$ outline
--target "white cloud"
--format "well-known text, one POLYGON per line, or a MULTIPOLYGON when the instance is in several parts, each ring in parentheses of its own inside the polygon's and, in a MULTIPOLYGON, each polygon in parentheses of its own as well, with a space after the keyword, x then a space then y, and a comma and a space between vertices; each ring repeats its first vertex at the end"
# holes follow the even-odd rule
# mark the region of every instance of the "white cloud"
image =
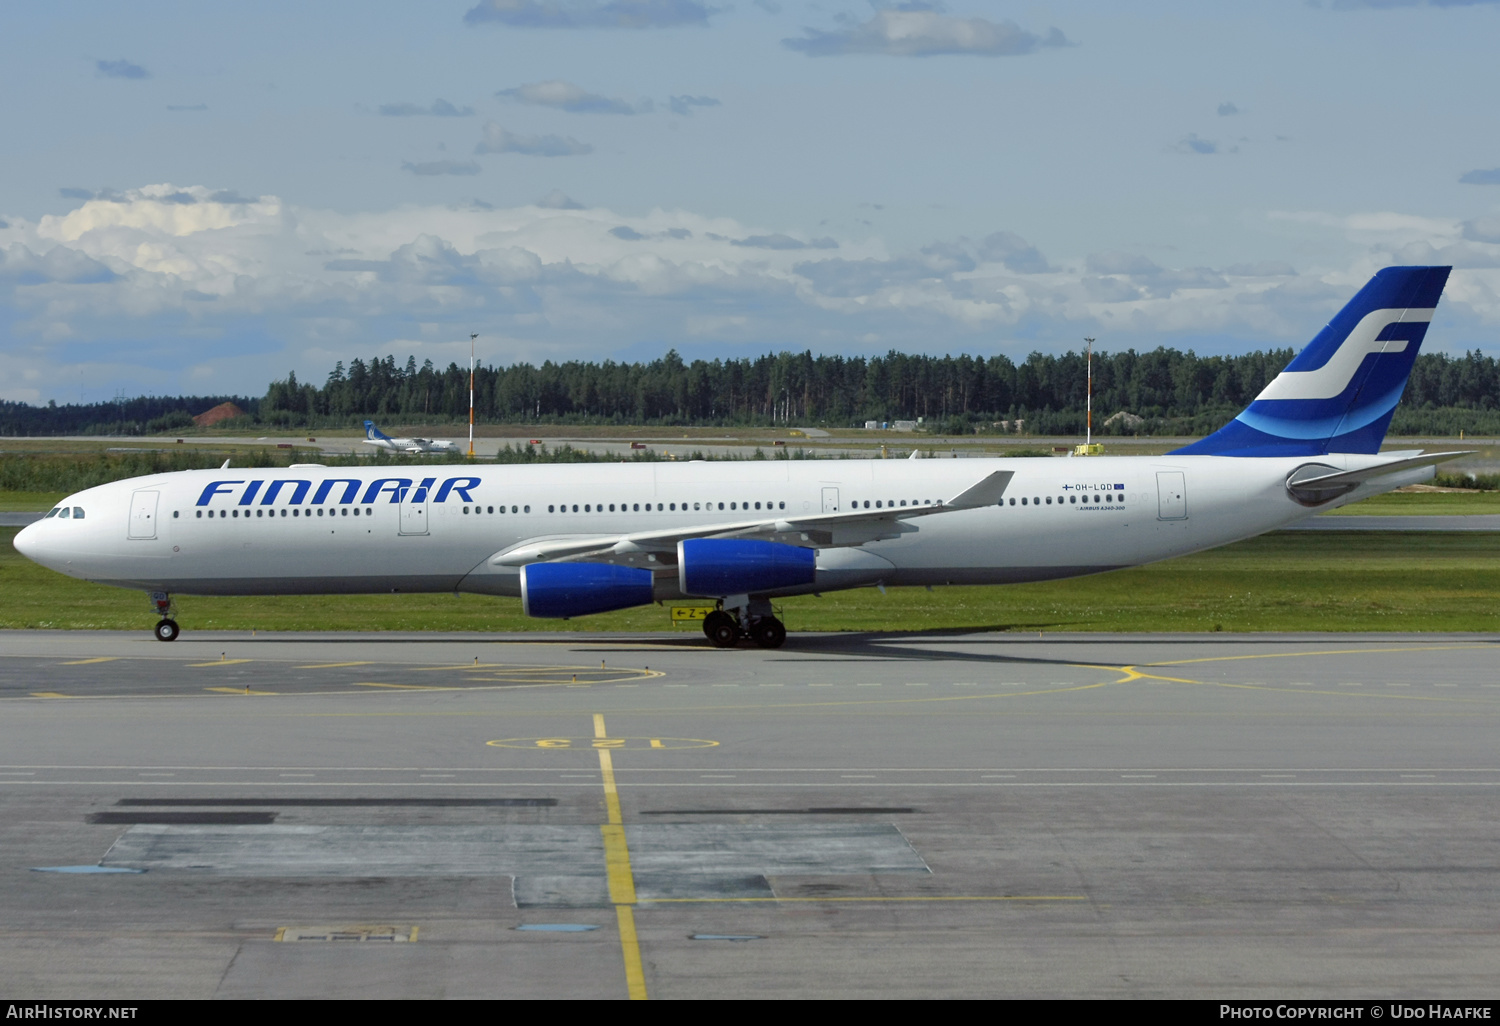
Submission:
MULTIPOLYGON (((1256 345, 1301 345, 1378 267, 1413 260, 1458 264, 1447 302, 1448 324, 1500 323, 1500 231, 1487 218, 1466 222, 1383 212, 1346 216, 1286 214, 1317 232, 1355 239, 1360 257, 1349 266, 1317 268, 1267 262, 1217 269, 1175 266, 1159 253, 1119 252, 1050 259, 1014 232, 941 240, 911 251, 893 252, 877 239, 821 238, 677 210, 635 216, 559 201, 508 208, 434 205, 352 213, 292 206, 277 197, 165 184, 134 189, 33 221, 12 218, 0 251, 0 345, 16 382, 27 369, 41 374, 25 390, 64 380, 169 391, 187 367, 202 365, 217 373, 191 390, 258 392, 274 373, 324 374, 334 359, 411 351, 417 339, 431 355, 473 330, 504 343, 504 360, 598 358, 677 345, 805 346, 850 353, 874 344, 911 350, 1009 352, 1075 346, 1077 335, 1097 332, 1108 348, 1204 345, 1214 338, 1254 339, 1256 345)), ((1433 341, 1460 349, 1469 337, 1433 341)))
POLYGON ((555 29, 606 28, 637 29, 674 27, 684 25, 704 25, 715 10, 698 0, 483 0, 465 14, 465 20, 469 25, 497 24, 518 28, 551 28, 555 29))
POLYGON ((482 169, 476 161, 439 160, 427 162, 403 162, 402 169, 417 176, 433 176, 456 175, 467 176, 479 174, 482 169))
POLYGON ((475 112, 472 107, 459 108, 445 99, 438 98, 430 105, 424 105, 408 102, 403 102, 384 104, 378 108, 381 116, 394 117, 428 116, 433 117, 461 117, 472 116, 475 112))
POLYGON ((650 112, 653 106, 650 100, 634 103, 589 92, 576 84, 563 80, 548 80, 497 91, 497 97, 525 104, 551 107, 573 113, 584 113, 630 115, 650 112))
POLYGON ((485 125, 482 138, 475 148, 475 154, 510 153, 549 157, 586 155, 593 152, 593 146, 570 137, 549 134, 537 135, 521 135, 512 133, 494 122, 490 122, 485 125))
POLYGON ((553 189, 549 193, 535 201, 533 205, 541 208, 563 210, 573 210, 584 209, 584 205, 578 202, 559 189, 553 189))
POLYGON ((829 31, 806 28, 803 37, 784 39, 783 43, 787 48, 813 56, 831 56, 857 54, 880 54, 894 56, 977 55, 982 56, 1012 56, 1032 53, 1041 48, 1069 46, 1069 42, 1060 30, 1053 28, 1045 35, 1037 35, 1008 20, 996 22, 981 18, 951 17, 933 9, 878 9, 869 20, 861 23, 848 23, 840 29, 829 31))
POLYGON ((99 60, 95 62, 96 72, 102 77, 118 78, 134 80, 144 79, 150 77, 149 72, 142 66, 123 58, 116 60, 99 60))

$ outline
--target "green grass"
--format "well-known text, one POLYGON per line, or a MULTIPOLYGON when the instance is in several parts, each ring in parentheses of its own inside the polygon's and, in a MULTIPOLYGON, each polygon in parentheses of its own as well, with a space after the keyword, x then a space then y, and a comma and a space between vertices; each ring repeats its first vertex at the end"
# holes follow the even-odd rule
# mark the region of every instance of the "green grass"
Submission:
POLYGON ((67 493, 57 492, 23 491, 0 490, 0 511, 15 512, 36 512, 49 510, 63 499, 67 493))
MULTIPOLYGON (((784 600, 784 618, 792 630, 1232 631, 1492 631, 1500 629, 1500 533, 1283 532, 1164 563, 1076 580, 1002 587, 864 590, 784 600)), ((444 595, 180 598, 179 622, 185 630, 372 630, 519 631, 672 630, 666 609, 654 606, 568 621, 534 620, 522 616, 518 599, 444 595)), ((154 619, 142 594, 74 581, 25 560, 9 544, 15 529, 0 529, 0 628, 147 629, 154 619)))
POLYGON ((1451 515, 1500 514, 1500 492, 1465 491, 1461 492, 1393 492, 1379 495, 1332 512, 1327 515, 1346 516, 1395 515, 1451 515))

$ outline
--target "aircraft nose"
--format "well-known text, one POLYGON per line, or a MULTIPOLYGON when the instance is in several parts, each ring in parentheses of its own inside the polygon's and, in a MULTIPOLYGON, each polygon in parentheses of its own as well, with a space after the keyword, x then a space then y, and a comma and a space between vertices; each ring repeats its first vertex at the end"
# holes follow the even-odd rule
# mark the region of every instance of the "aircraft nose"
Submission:
POLYGON ((38 522, 23 527, 15 536, 13 540, 13 545, 16 550, 29 559, 36 561, 40 553, 40 535, 38 522))

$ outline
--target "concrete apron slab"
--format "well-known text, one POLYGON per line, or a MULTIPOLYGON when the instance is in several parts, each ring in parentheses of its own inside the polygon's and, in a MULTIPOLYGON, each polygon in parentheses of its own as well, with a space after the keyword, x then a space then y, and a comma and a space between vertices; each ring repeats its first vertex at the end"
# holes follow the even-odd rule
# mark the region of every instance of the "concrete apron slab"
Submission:
MULTIPOLYGON (((609 906, 603 838, 597 825, 400 826, 136 824, 126 831, 100 861, 105 867, 242 877, 329 877, 512 876, 514 901, 519 908, 609 906)), ((692 898, 774 898, 768 877, 931 872, 895 824, 810 822, 790 825, 667 823, 625 827, 638 901, 692 898)))

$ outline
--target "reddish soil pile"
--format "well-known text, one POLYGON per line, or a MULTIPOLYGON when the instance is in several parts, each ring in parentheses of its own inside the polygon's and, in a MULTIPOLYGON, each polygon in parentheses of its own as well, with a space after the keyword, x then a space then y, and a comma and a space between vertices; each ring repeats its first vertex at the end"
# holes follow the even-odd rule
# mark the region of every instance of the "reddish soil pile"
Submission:
POLYGON ((195 425, 202 427, 211 426, 226 420, 246 416, 245 412, 235 404, 231 402, 225 402, 211 409, 192 418, 195 425))

